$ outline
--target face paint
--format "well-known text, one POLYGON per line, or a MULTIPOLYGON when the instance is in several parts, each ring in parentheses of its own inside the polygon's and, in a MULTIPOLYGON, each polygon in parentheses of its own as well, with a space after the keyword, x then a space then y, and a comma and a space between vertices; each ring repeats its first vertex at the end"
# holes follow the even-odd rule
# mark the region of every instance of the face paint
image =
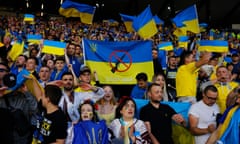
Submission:
POLYGON ((93 117, 93 112, 88 112, 88 117, 91 118, 93 117))

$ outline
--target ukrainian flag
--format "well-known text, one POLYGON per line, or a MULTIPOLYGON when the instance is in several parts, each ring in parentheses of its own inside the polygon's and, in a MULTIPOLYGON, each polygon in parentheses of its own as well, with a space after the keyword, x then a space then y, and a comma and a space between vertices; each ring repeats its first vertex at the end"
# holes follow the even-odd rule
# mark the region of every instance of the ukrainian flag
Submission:
MULTIPOLYGON (((34 88, 32 84, 32 80, 24 78, 26 77, 24 76, 29 76, 33 78, 35 78, 28 70, 24 69, 22 69, 16 77, 16 84, 15 86, 4 91, 4 94, 7 94, 11 92, 15 91, 23 86, 23 83, 26 87, 27 86, 29 92, 33 94, 35 94, 34 92, 34 88)), ((39 87, 41 87, 42 92, 43 90, 43 89, 39 83, 37 83, 39 87)))
POLYGON ((136 16, 131 16, 123 14, 120 14, 122 21, 123 21, 126 28, 127 32, 133 32, 134 30, 132 26, 133 21, 135 17, 136 16))
POLYGON ((169 51, 173 50, 173 47, 172 42, 163 42, 159 44, 158 45, 158 49, 161 50, 169 51))
POLYGON ((188 38, 189 40, 188 36, 181 36, 179 37, 178 38, 178 45, 179 47, 183 47, 185 49, 189 48, 188 47, 188 38))
POLYGON ((85 4, 82 4, 70 1, 71 0, 66 0, 61 6, 59 10, 59 13, 62 15, 66 17, 80 17, 82 23, 88 24, 92 24, 93 18, 95 12, 95 8, 96 7, 85 4))
POLYGON ((116 26, 120 23, 119 22, 113 19, 109 19, 107 20, 103 20, 104 23, 107 23, 111 26, 116 26))
POLYGON ((30 14, 25 14, 24 17, 24 21, 27 22, 34 22, 34 15, 30 14))
POLYGON ((173 33, 174 35, 178 37, 182 36, 186 36, 187 34, 187 32, 186 27, 182 27, 180 28, 176 28, 173 33))
POLYGON ((175 25, 178 27, 186 27, 186 29, 194 33, 200 33, 198 18, 197 12, 196 5, 192 5, 194 6, 191 6, 182 11, 175 16, 176 17, 171 20, 175 23, 175 25))
POLYGON ((209 35, 209 40, 214 40, 215 30, 211 29, 210 28, 209 35))
POLYGON ((154 15, 153 18, 155 22, 155 23, 161 25, 159 24, 163 25, 164 23, 165 22, 156 15, 154 15))
POLYGON ((11 60, 15 61, 18 56, 23 53, 24 47, 24 42, 21 40, 19 40, 15 42, 12 47, 8 54, 8 56, 11 60))
MULTIPOLYGON (((181 126, 178 125, 174 123, 172 124, 172 128, 173 134, 172 132, 173 138, 174 143, 181 144, 194 144, 194 138, 189 131, 181 126)), ((190 103, 186 103, 170 102, 161 102, 161 104, 165 104, 169 106, 175 110, 175 111, 183 116, 185 120, 188 120, 188 112, 191 105, 190 103)), ((141 108, 149 103, 149 100, 138 99, 134 99, 134 100, 136 103, 137 108, 136 111, 136 115, 138 119, 141 108)))
POLYGON ((200 43, 198 50, 201 51, 216 52, 228 52, 228 43, 227 41, 219 40, 201 40, 200 43))
POLYGON ((158 30, 157 29, 156 24, 153 18, 150 7, 149 5, 144 11, 135 18, 132 25, 135 30, 142 38, 147 39, 153 36, 157 33, 158 30))
POLYGON ((219 134, 219 141, 225 144, 235 143, 239 143, 240 141, 239 132, 240 134, 239 125, 240 121, 239 117, 240 113, 240 109, 238 105, 236 106, 235 106, 228 111, 228 113, 225 112, 224 115, 224 117, 226 113, 226 116, 221 128, 220 127, 219 134))
POLYGON ((64 50, 66 47, 66 43, 57 41, 45 40, 44 39, 42 52, 45 53, 53 54, 58 55, 64 55, 64 50))
POLYGON ((201 23, 199 24, 200 32, 205 32, 207 27, 208 27, 208 24, 206 23, 201 23))
POLYGON ((38 34, 28 34, 27 37, 27 41, 32 43, 39 44, 40 44, 41 38, 42 40, 42 35, 38 34))
POLYGON ((96 41, 83 39, 83 45, 85 56, 85 61, 88 66, 94 71, 98 72, 99 81, 103 84, 136 84, 135 76, 140 72, 144 72, 149 76, 147 77, 152 77, 154 72, 153 71, 153 65, 151 52, 152 42, 150 41, 138 41, 120 42, 116 42, 96 41))

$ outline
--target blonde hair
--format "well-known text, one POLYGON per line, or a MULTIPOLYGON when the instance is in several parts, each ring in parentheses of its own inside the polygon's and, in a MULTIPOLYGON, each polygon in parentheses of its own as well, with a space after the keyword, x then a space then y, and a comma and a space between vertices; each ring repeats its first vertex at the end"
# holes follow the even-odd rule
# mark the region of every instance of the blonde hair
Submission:
POLYGON ((152 82, 155 83, 156 81, 158 76, 162 76, 162 77, 164 80, 165 81, 163 86, 161 86, 163 90, 163 100, 165 101, 169 101, 167 90, 166 85, 166 80, 164 74, 160 73, 156 74, 154 74, 152 78, 152 82))
MULTIPOLYGON (((117 104, 117 101, 116 101, 113 89, 110 85, 106 85, 102 87, 103 89, 107 87, 108 87, 112 90, 113 94, 111 101, 110 99, 110 104, 115 105, 117 104)), ((96 103, 100 105, 104 105, 105 103, 104 97, 103 97, 96 102, 96 103)))

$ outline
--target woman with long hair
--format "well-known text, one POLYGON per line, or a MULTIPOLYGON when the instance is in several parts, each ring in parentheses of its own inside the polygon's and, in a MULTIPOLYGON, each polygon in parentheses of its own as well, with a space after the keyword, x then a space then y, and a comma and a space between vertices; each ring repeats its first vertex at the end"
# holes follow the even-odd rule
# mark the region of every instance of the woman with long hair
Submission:
POLYGON ((170 98, 167 91, 166 80, 164 74, 160 73, 156 74, 155 74, 152 79, 152 82, 155 83, 159 84, 162 88, 163 90, 163 101, 172 101, 172 98, 170 98))
POLYGON ((104 93, 105 91, 104 97, 99 100, 96 102, 98 107, 97 112, 98 115, 100 119, 102 119, 106 120, 107 125, 109 125, 115 117, 115 110, 117 106, 117 103, 115 99, 114 92, 111 86, 107 85, 103 87, 104 93))
POLYGON ((151 143, 151 140, 149 134, 145 125, 144 122, 134 117, 136 112, 136 104, 134 100, 130 97, 126 96, 124 96, 120 99, 118 107, 116 109, 116 114, 115 118, 112 122, 109 127, 109 131, 111 136, 111 140, 114 144, 115 141, 120 141, 124 143, 125 144, 147 144, 151 143))

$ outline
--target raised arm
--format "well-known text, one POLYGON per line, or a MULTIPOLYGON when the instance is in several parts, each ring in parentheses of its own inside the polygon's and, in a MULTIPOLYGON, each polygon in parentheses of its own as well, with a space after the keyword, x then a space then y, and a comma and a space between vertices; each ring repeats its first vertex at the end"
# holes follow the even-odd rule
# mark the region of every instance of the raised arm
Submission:
POLYGON ((31 80, 34 88, 33 91, 35 98, 36 96, 37 101, 40 101, 42 97, 44 91, 42 87, 39 85, 37 80, 34 76, 30 75, 31 76, 25 76, 23 77, 27 78, 28 81, 31 80))
POLYGON ((209 52, 204 52, 203 51, 202 56, 199 61, 198 60, 195 65, 198 69, 199 68, 203 65, 208 63, 211 57, 211 53, 209 52))

